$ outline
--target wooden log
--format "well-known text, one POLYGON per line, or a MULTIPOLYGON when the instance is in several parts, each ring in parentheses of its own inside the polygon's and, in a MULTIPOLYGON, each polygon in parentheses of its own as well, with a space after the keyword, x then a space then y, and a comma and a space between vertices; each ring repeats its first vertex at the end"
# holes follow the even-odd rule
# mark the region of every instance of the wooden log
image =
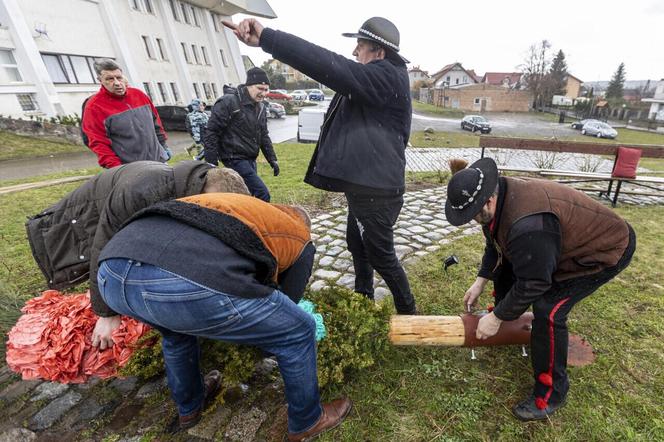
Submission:
POLYGON ((496 335, 485 340, 479 340, 475 338, 477 324, 482 315, 476 314, 466 314, 459 316, 419 316, 397 315, 392 317, 390 323, 389 340, 395 345, 451 346, 464 346, 468 347, 506 345, 524 345, 530 343, 530 333, 533 316, 532 312, 527 312, 514 321, 503 321, 496 335))
POLYGON ((464 342, 465 338, 464 324, 460 316, 446 316, 394 315, 390 321, 390 326, 389 339, 395 345, 430 345, 453 346, 462 346, 464 342))

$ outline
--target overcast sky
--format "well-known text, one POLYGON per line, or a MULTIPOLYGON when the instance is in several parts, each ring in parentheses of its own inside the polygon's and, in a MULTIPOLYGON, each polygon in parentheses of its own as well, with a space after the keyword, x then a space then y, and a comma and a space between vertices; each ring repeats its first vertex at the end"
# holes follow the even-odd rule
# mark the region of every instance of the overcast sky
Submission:
MULTIPOLYGON (((555 0, 544 2, 529 0, 428 1, 424 0, 395 1, 391 0, 267 0, 279 18, 271 20, 258 19, 266 26, 292 33, 350 58, 355 42, 341 36, 340 32, 356 32, 365 19, 374 16, 383 16, 396 24, 401 34, 401 53, 411 61, 410 67, 418 65, 431 74, 449 63, 459 61, 467 69, 474 69, 476 73, 517 71, 530 45, 544 39, 550 40, 554 53, 561 49, 565 53, 569 72, 584 81, 609 80, 621 61, 625 62, 627 80, 664 79, 664 0, 555 0)), ((258 67, 270 56, 259 49, 249 48, 240 43, 242 53, 248 55, 258 67)))

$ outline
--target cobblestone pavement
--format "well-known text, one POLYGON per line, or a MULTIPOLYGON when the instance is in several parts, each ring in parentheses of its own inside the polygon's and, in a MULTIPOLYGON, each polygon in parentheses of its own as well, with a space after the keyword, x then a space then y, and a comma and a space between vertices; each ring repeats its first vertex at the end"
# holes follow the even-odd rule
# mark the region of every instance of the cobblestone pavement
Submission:
MULTIPOLYGON (((94 380, 82 385, 65 385, 36 381, 22 381, 5 367, 0 369, 0 402, 4 419, 0 420, 0 441, 52 441, 73 440, 94 441, 105 439, 124 442, 139 441, 143 436, 162 433, 164 419, 174 414, 174 406, 167 397, 164 378, 143 384, 134 378, 104 381, 94 380)), ((268 376, 263 376, 249 386, 242 385, 229 392, 226 404, 206 415, 201 423, 175 439, 193 441, 227 440, 232 441, 277 440, 283 439, 285 418, 281 383, 268 376)), ((406 268, 421 257, 437 250, 444 244, 466 235, 477 234, 480 229, 477 223, 455 228, 448 223, 444 215, 445 187, 437 187, 405 193, 403 209, 395 227, 395 242, 397 254, 406 268)), ((352 288, 354 281, 351 256, 346 247, 345 236, 347 209, 340 209, 316 216, 312 221, 312 234, 317 246, 317 255, 310 288, 316 291, 332 283, 352 288)), ((479 158, 479 149, 407 149, 408 170, 447 170, 447 158, 464 157, 472 161, 479 158)), ((376 299, 391 302, 390 295, 383 281, 376 275, 376 299)), ((635 197, 634 204, 662 203, 661 199, 635 197)), ((267 374, 274 369, 274 364, 265 362, 257 371, 267 374)), ((524 167, 533 167, 519 162, 509 164, 524 167)), ((606 159, 598 167, 606 167, 606 159)), ((529 161, 520 157, 516 160, 512 161, 529 161)))
MULTIPOLYGON (((395 226, 394 237, 396 252, 402 264, 408 265, 420 257, 439 249, 441 245, 461 236, 479 232, 481 227, 474 223, 460 227, 451 226, 446 220, 444 215, 445 187, 438 187, 405 194, 403 208, 395 226)), ((340 209, 327 214, 320 215, 312 220, 312 236, 317 246, 316 260, 310 286, 311 290, 319 290, 333 283, 353 289, 354 275, 351 255, 346 246, 345 235, 348 210, 340 209)), ((390 293, 380 276, 375 274, 375 300, 381 300, 390 293)))

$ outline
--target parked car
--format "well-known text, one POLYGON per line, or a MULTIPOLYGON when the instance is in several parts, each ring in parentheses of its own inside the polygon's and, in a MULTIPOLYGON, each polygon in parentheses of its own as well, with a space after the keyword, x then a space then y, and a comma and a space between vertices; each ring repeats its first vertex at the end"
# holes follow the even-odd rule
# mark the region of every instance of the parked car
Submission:
POLYGON ((284 106, 278 103, 271 102, 267 102, 268 106, 268 118, 273 118, 277 119, 281 118, 286 114, 284 106))
POLYGON ((595 136, 598 138, 607 138, 614 139, 618 135, 617 131, 607 124, 599 121, 592 121, 585 124, 581 130, 582 135, 595 136))
POLYGON ((474 115, 470 115, 463 118, 461 122, 461 129, 471 130, 472 132, 481 131, 481 133, 486 134, 490 133, 492 129, 490 123, 482 116, 474 115))
POLYGON ((169 131, 187 131, 186 123, 186 119, 188 112, 187 108, 182 106, 168 105, 162 105, 160 106, 156 106, 157 111, 164 127, 164 130, 169 131))
POLYGON ((318 141, 322 124, 323 124, 327 109, 317 108, 305 108, 300 110, 298 116, 298 121, 297 142, 314 142, 318 141))
POLYGON ((266 98, 273 100, 283 100, 288 101, 293 100, 291 96, 285 93, 277 91, 278 90, 271 90, 266 94, 266 98))
POLYGON ((308 100, 313 101, 324 101, 325 97, 322 91, 318 89, 313 89, 309 92, 308 96, 308 100))
POLYGON ((599 120, 591 119, 584 119, 579 121, 574 122, 571 124, 571 128, 577 130, 581 130, 585 124, 589 122, 594 122, 599 120))
POLYGON ((294 91, 290 93, 291 97, 295 100, 302 101, 307 99, 308 95, 306 91, 302 90, 294 90, 294 91))

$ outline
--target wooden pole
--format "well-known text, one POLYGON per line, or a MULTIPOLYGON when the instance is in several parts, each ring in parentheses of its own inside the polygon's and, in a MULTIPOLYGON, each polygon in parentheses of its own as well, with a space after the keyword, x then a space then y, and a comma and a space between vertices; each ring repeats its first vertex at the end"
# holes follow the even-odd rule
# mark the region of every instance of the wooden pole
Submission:
POLYGON ((391 317, 390 324, 389 338, 393 345, 454 346, 463 346, 467 347, 505 345, 525 345, 530 343, 530 333, 533 316, 532 312, 527 312, 514 321, 503 321, 496 335, 485 340, 476 339, 475 334, 478 322, 482 315, 476 314, 466 314, 459 316, 421 316, 397 315, 391 317))
POLYGON ((430 345, 453 346, 463 346, 465 338, 464 325, 460 316, 422 316, 394 315, 390 321, 390 327, 389 338, 393 345, 430 345))

